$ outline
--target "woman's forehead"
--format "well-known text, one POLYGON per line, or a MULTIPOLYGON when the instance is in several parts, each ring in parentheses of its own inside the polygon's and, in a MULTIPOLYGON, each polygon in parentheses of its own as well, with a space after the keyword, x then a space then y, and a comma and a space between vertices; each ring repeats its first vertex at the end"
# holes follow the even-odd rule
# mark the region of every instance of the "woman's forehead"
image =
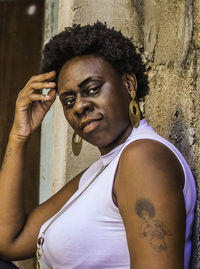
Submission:
POLYGON ((66 62, 63 66, 60 72, 58 82, 58 87, 61 88, 65 85, 66 88, 68 84, 74 84, 79 85, 81 82, 89 77, 100 77, 104 78, 108 76, 113 76, 115 72, 111 65, 101 58, 93 55, 84 55, 86 56, 82 56, 74 58, 66 62))
POLYGON ((82 72, 80 73, 87 72, 102 72, 106 69, 112 68, 111 67, 103 58, 95 56, 96 55, 86 55, 82 56, 76 57, 66 62, 61 69, 61 74, 63 73, 82 72))

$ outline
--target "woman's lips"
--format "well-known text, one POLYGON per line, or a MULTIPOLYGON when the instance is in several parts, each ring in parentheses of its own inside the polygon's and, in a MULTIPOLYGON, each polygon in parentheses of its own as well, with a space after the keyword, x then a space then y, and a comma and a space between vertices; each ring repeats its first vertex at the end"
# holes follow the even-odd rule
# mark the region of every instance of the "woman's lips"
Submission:
POLYGON ((101 119, 97 119, 99 120, 94 120, 84 125, 83 129, 83 133, 86 134, 91 132, 97 128, 99 126, 101 119))

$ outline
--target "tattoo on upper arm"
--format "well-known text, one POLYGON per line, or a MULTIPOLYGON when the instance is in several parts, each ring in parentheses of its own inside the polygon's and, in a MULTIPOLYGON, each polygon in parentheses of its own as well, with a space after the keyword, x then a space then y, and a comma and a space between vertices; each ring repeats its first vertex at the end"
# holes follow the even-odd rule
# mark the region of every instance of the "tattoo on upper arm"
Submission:
POLYGON ((166 251, 167 247, 166 245, 165 238, 167 236, 171 236, 172 234, 164 224, 164 223, 159 220, 155 219, 155 209, 153 204, 150 200, 143 198, 136 201, 136 207, 135 207, 137 215, 142 219, 142 222, 140 234, 141 237, 147 237, 149 240, 150 245, 154 250, 159 252, 162 251, 166 251))

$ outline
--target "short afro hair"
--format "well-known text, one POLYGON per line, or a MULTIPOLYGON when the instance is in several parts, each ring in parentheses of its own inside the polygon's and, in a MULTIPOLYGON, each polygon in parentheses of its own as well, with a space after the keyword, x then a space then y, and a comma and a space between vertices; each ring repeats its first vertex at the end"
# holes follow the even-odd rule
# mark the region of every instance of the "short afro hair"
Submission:
POLYGON ((113 28, 111 29, 107 27, 106 23, 102 23, 98 21, 92 25, 81 26, 79 25, 73 25, 72 27, 68 27, 62 32, 54 36, 44 47, 41 71, 44 72, 55 70, 57 75, 56 80, 57 81, 59 73, 63 65, 69 60, 75 57, 89 54, 93 54, 102 58, 112 65, 114 69, 118 71, 120 74, 133 72, 136 76, 138 85, 137 98, 139 99, 145 96, 148 91, 148 79, 146 73, 145 66, 141 58, 141 54, 137 52, 137 49, 130 40, 122 35, 121 31, 117 31, 113 28))
POLYGON ((136 201, 136 211, 138 216, 142 218, 142 211, 146 211, 151 219, 152 218, 155 216, 155 209, 151 201, 147 199, 143 198, 145 199, 140 199, 136 201))

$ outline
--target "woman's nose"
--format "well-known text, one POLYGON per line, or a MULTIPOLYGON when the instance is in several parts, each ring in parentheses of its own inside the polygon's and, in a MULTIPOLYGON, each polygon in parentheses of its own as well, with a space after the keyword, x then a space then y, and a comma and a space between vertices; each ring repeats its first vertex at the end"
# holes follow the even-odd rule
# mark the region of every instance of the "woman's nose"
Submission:
POLYGON ((78 116, 80 116, 86 112, 87 111, 92 111, 93 109, 93 104, 88 100, 86 99, 88 98, 81 97, 77 97, 76 101, 73 108, 74 109, 74 113, 78 116))

